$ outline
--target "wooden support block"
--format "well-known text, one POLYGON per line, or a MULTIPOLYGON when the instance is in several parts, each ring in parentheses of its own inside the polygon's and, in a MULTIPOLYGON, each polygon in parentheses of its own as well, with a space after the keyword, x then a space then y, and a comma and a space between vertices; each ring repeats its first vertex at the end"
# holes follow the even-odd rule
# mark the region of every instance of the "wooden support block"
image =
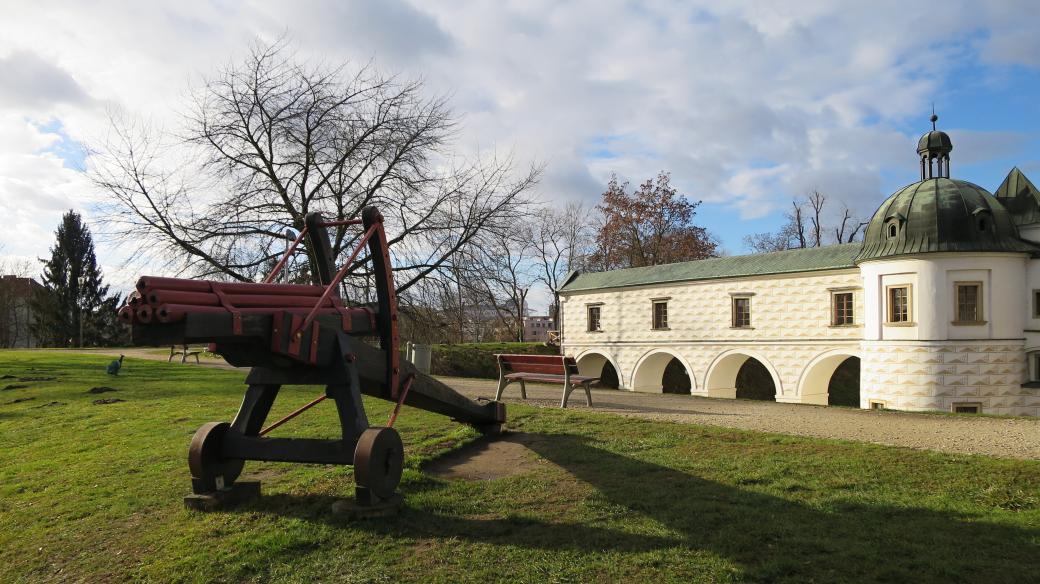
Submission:
POLYGON ((213 511, 223 509, 244 502, 259 498, 261 494, 261 484, 259 480, 242 480, 236 482, 228 489, 199 494, 192 494, 184 497, 184 503, 187 508, 199 511, 213 511))

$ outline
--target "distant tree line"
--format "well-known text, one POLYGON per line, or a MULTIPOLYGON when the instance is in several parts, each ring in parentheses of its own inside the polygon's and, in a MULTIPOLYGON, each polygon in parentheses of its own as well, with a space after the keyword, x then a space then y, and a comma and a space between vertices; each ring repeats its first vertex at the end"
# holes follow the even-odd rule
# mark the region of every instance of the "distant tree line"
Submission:
POLYGON ((0 334, 0 346, 12 346, 17 339, 33 338, 42 347, 82 347, 124 345, 129 342, 127 327, 116 319, 116 312, 121 300, 119 295, 110 293, 109 286, 104 284, 101 270, 97 263, 92 235, 79 214, 71 210, 64 214, 55 234, 55 242, 51 249, 49 258, 39 260, 42 264, 42 272, 35 274, 29 265, 19 265, 14 271, 24 285, 26 277, 39 280, 40 286, 21 286, 17 294, 4 294, 0 301, 0 328, 5 334, 0 334))
POLYGON ((785 214, 785 223, 775 232, 765 232, 748 235, 743 238, 744 246, 754 253, 761 253, 845 243, 849 243, 860 240, 867 222, 857 218, 847 206, 843 207, 840 219, 835 218, 828 224, 826 208, 827 196, 814 188, 803 198, 793 198, 791 207, 785 214))

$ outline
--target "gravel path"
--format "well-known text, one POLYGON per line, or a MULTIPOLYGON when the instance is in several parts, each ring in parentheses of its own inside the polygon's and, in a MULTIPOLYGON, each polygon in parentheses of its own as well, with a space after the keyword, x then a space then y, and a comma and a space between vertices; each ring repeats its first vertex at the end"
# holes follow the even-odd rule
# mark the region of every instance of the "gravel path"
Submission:
MULTIPOLYGON (((1028 459, 1040 459, 1040 419, 975 416, 958 416, 871 410, 740 400, 716 399, 666 394, 653 394, 593 389, 593 411, 604 412, 655 420, 690 423, 803 436, 849 440, 948 452, 1028 459)), ((470 397, 494 397, 495 381, 445 377, 439 379, 470 397)), ((527 384, 528 405, 558 407, 562 389, 558 386, 527 384)), ((579 390, 571 394, 568 408, 587 410, 583 393, 579 390)), ((521 403, 518 385, 510 385, 503 398, 508 403, 521 403)))
MULTIPOLYGON (((947 452, 1040 460, 1040 419, 957 416, 870 410, 740 400, 714 399, 679 395, 638 393, 623 391, 593 389, 593 411, 604 412, 655 420, 689 423, 813 437, 840 439, 947 452)), ((439 379, 471 398, 494 396, 496 383, 492 380, 440 377, 439 379)), ((527 384, 528 405, 558 408, 561 392, 560 387, 541 384, 527 384)), ((168 357, 148 353, 145 349, 83 351, 95 354, 118 355, 163 361, 168 357)), ((580 390, 572 393, 569 408, 586 410, 584 394, 580 390)), ((520 404, 518 385, 508 387, 503 401, 520 404)), ((226 363, 203 361, 203 365, 230 368, 226 363)))

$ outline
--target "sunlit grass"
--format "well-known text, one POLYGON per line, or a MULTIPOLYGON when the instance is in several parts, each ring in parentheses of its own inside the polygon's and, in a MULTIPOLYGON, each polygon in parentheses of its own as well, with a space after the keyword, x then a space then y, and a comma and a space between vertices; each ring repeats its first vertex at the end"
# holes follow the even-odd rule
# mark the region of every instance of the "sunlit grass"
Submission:
MULTIPOLYGON (((0 581, 178 581, 509 582, 928 581, 1026 582, 1040 574, 1040 466, 1038 462, 920 452, 905 449, 647 421, 594 413, 510 406, 510 430, 527 434, 534 463, 521 474, 489 481, 444 481, 422 473, 423 462, 478 438, 476 432, 443 417, 407 408, 397 422, 408 452, 402 489, 407 505, 398 517, 349 523, 328 512, 333 501, 353 494, 351 468, 248 462, 245 473, 262 479, 265 498, 230 511, 205 514, 184 510, 181 500, 190 490, 185 454, 191 434, 204 422, 231 419, 242 397, 244 372, 128 359, 118 379, 104 374, 109 357, 48 352, 0 352, 0 386, 26 385, 0 393, 0 581), (102 384, 118 390, 96 396, 85 392, 102 384), (56 377, 51 381, 18 381, 24 377, 56 377), (103 397, 126 401, 94 406, 103 397)), ((333 406, 324 404, 278 430, 281 436, 333 436, 338 433, 333 406)), ((286 387, 271 416, 278 417, 317 395, 319 387, 286 387)), ((384 424, 390 403, 365 399, 372 424, 384 424)))

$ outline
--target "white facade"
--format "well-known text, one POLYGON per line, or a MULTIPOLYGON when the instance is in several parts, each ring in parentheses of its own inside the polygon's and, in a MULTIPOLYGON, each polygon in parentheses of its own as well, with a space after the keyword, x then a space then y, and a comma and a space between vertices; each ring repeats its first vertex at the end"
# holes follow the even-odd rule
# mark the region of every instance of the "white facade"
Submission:
POLYGON ((561 293, 564 354, 575 357, 582 374, 599 375, 608 360, 617 372, 620 389, 660 393, 665 366, 675 357, 689 374, 692 395, 735 398, 738 370, 751 357, 761 362, 773 380, 776 401, 826 405, 831 374, 850 356, 861 359, 859 407, 951 411, 957 406, 977 406, 982 413, 1040 416, 1040 389, 1028 386, 1039 373, 1029 361, 1034 350, 1040 356, 1040 319, 1033 304, 1034 290, 1040 290, 1040 261, 1020 253, 933 253, 864 262, 844 269, 629 286, 561 293), (957 323, 956 285, 966 283, 979 284, 981 318, 970 323, 957 323), (893 286, 909 289, 909 314, 906 322, 889 323, 887 289, 893 286), (836 325, 833 294, 853 294, 853 324, 836 325), (734 298, 750 298, 750 327, 734 328, 734 298), (654 302, 666 304, 666 326, 654 329, 654 302), (589 330, 589 307, 598 307, 600 331, 589 330))

